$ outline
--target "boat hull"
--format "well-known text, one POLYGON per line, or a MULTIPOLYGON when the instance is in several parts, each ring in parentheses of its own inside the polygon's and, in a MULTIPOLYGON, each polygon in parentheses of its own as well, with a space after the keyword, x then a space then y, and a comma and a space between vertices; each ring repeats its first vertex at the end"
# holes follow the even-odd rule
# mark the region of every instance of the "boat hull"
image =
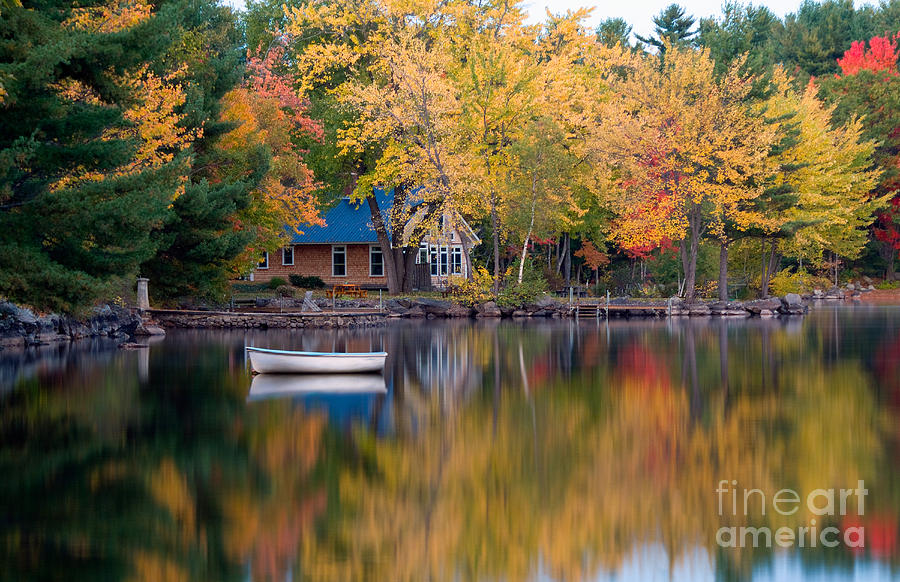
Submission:
POLYGON ((301 396, 305 394, 372 394, 385 393, 387 389, 383 375, 375 373, 362 374, 258 374, 252 378, 248 401, 254 401, 280 397, 301 396))
POLYGON ((297 352, 247 347, 247 351, 253 371, 263 374, 271 374, 275 373, 286 374, 351 374, 383 371, 387 352, 355 353, 337 353, 297 352))

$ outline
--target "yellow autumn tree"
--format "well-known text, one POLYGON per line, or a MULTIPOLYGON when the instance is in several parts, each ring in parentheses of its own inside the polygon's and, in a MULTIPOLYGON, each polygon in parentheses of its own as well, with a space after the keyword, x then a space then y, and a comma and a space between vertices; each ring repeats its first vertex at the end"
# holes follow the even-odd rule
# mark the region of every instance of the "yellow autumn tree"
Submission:
POLYGON ((617 215, 611 238, 624 249, 660 244, 666 238, 680 242, 685 281, 684 297, 693 301, 697 259, 701 239, 707 236, 724 242, 728 223, 740 230, 763 224, 766 218, 749 203, 762 194, 762 182, 771 168, 768 154, 775 131, 747 101, 753 79, 741 73, 741 62, 737 62, 723 75, 717 77, 708 51, 671 47, 663 64, 654 56, 622 54, 622 64, 609 77, 616 96, 607 101, 604 118, 597 128, 595 147, 599 160, 608 170, 609 187, 605 202, 617 215))
POLYGON ((336 132, 338 155, 350 168, 355 181, 354 198, 368 203, 378 240, 383 249, 388 290, 394 294, 411 285, 407 267, 418 251, 419 240, 437 223, 438 217, 453 209, 466 163, 450 144, 449 135, 458 116, 458 99, 447 76, 450 54, 446 49, 447 30, 466 3, 396 2, 373 0, 343 0, 336 2, 313 2, 287 10, 287 32, 312 40, 297 48, 293 58, 299 83, 306 91, 328 95, 344 117, 336 132), (372 193, 376 186, 393 193, 391 216, 384 216, 372 193))
POLYGON ((767 296, 769 282, 783 252, 819 264, 826 254, 856 257, 866 242, 866 226, 872 222, 873 211, 886 199, 870 196, 878 177, 870 162, 875 144, 863 139, 858 119, 842 126, 833 123, 834 108, 826 106, 816 95, 816 88, 811 84, 801 91, 795 89, 791 80, 783 70, 775 69, 769 89, 769 94, 760 109, 776 130, 775 143, 770 153, 773 174, 766 183, 766 190, 756 204, 765 214, 770 228, 753 234, 762 240, 763 268, 761 279, 761 295, 767 296))

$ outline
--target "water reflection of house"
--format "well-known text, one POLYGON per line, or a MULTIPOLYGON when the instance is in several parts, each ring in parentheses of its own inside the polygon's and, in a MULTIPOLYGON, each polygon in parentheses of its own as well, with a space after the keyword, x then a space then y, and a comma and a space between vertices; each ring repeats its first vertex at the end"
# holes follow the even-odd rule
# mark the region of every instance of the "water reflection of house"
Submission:
MULTIPOLYGON (((325 226, 307 226, 301 234, 293 233, 291 243, 276 253, 265 253, 252 276, 254 280, 267 281, 276 276, 286 279, 293 274, 319 277, 328 284, 355 284, 372 289, 386 287, 384 256, 373 225, 369 206, 364 200, 360 203, 344 198, 325 215, 325 226)), ((450 275, 466 276, 471 268, 464 247, 464 239, 469 249, 481 241, 459 214, 438 216, 438 224, 421 242, 416 264, 425 265, 423 278, 430 276, 432 286, 443 286, 450 275)), ((387 226, 393 202, 393 196, 376 189, 376 199, 387 226)))
POLYGON ((453 409, 459 404, 466 401, 472 393, 479 388, 482 372, 480 367, 473 358, 474 344, 470 330, 460 329, 444 330, 440 333, 431 334, 415 353, 414 365, 412 370, 407 371, 406 385, 416 384, 426 397, 439 397, 444 410, 453 409))

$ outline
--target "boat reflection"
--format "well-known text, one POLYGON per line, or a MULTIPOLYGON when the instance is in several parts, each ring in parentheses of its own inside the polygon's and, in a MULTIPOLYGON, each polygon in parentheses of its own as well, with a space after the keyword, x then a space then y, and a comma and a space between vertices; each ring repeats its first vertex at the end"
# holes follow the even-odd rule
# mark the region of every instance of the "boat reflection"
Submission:
POLYGON ((356 394, 387 393, 384 377, 380 374, 372 373, 370 374, 320 374, 312 375, 290 374, 260 374, 253 377, 247 401, 255 401, 271 398, 286 397, 317 393, 322 394, 356 394))

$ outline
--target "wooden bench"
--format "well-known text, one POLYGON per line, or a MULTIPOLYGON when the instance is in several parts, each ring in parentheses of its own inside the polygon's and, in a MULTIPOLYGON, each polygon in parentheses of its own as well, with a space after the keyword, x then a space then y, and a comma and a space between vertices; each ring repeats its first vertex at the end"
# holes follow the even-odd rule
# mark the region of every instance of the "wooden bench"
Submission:
POLYGON ((236 298, 232 296, 231 300, 230 309, 233 310, 237 308, 246 307, 256 307, 257 297, 249 298, 236 298))

